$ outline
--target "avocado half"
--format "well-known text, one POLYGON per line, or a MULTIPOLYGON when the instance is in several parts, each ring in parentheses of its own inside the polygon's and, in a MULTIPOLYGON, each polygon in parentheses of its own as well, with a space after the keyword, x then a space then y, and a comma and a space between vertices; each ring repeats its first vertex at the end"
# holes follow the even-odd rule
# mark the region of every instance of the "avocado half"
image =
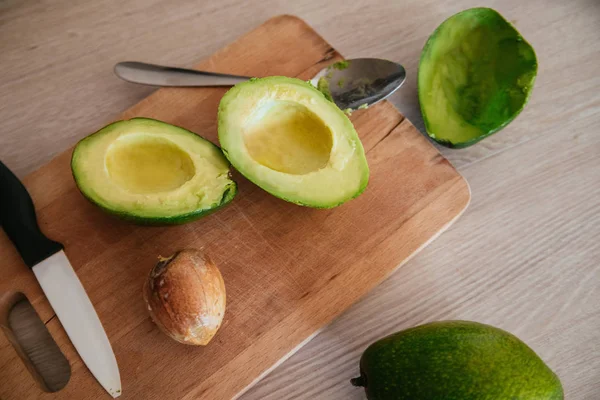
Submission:
POLYGON ((156 120, 145 118, 134 118, 113 123, 80 141, 75 147, 71 162, 72 173, 79 189, 86 198, 109 213, 141 224, 177 224, 191 221, 212 212, 230 202, 236 194, 236 183, 229 178, 229 163, 217 146, 190 131, 156 120))
POLYGON ((537 72, 537 59, 533 48, 519 33, 516 29, 495 10, 488 8, 473 8, 458 13, 444 21, 427 40, 421 55, 418 72, 418 95, 426 129, 430 137, 442 145, 457 148, 469 146, 502 129, 520 113, 529 99, 537 72))
POLYGON ((319 208, 331 208, 357 196, 364 191, 368 183, 369 171, 363 147, 350 120, 335 104, 325 98, 321 92, 308 83, 298 79, 283 77, 269 77, 251 80, 237 85, 228 91, 220 102, 218 114, 218 131, 220 143, 224 153, 234 167, 248 179, 275 196, 295 204, 319 208))
POLYGON ((363 354, 360 361, 360 377, 351 380, 353 386, 364 386, 368 400, 475 400, 498 399, 525 400, 563 400, 564 395, 560 380, 532 349, 512 334, 492 326, 468 321, 440 321, 419 326, 390 335, 370 345, 363 354))

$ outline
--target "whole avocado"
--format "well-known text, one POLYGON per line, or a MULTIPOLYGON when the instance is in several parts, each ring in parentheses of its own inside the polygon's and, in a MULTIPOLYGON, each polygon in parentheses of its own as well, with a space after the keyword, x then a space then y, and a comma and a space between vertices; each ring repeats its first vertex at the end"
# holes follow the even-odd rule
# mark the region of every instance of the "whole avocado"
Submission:
POLYGON ((562 400, 564 396, 562 386, 558 378, 537 355, 534 351, 512 334, 488 325, 466 321, 440 321, 419 326, 393 334, 374 343, 365 350, 360 361, 360 377, 352 379, 352 385, 364 387, 369 400, 509 400, 562 400))

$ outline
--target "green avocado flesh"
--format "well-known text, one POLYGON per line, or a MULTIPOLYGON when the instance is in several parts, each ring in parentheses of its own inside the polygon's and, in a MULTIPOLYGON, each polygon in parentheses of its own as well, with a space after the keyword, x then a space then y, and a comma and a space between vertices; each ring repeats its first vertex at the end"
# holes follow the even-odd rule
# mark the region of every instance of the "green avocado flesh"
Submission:
POLYGON ((516 29, 497 12, 488 8, 472 8, 459 13, 444 21, 429 38, 423 49, 418 70, 418 93, 426 129, 430 137, 442 144, 451 147, 466 147, 502 129, 518 115, 527 103, 532 90, 537 71, 537 62, 534 50, 521 36, 516 29))
POLYGON ((363 147, 351 122, 335 104, 327 100, 322 93, 311 85, 298 79, 282 77, 268 77, 248 81, 237 85, 227 92, 220 102, 218 116, 218 134, 223 151, 234 167, 248 179, 275 196, 296 204, 319 208, 331 208, 359 195, 367 187, 369 171, 363 147))
POLYGON ((354 386, 364 386, 369 400, 493 400, 499 399, 514 400, 563 400, 563 390, 559 379, 529 347, 513 335, 492 326, 466 321, 443 321, 423 325, 393 334, 374 343, 365 350, 360 361, 361 376, 352 380, 354 386))
POLYGON ((156 120, 144 118, 136 118, 116 122, 87 137, 78 143, 73 153, 71 167, 76 184, 85 197, 106 211, 126 219, 145 224, 176 224, 190 221, 205 215, 230 202, 236 194, 236 184, 229 177, 229 163, 217 146, 190 131, 156 120))

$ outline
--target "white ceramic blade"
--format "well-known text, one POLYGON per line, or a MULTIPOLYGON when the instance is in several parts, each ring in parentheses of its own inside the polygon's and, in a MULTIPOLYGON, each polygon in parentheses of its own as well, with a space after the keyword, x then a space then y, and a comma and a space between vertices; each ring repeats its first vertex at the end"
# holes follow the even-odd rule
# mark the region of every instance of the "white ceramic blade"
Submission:
POLYGON ((121 393, 121 387, 120 376, 115 356, 107 336, 95 310, 81 283, 64 252, 59 251, 33 267, 33 271, 51 305, 78 353, 90 371, 107 392, 117 398, 121 393))

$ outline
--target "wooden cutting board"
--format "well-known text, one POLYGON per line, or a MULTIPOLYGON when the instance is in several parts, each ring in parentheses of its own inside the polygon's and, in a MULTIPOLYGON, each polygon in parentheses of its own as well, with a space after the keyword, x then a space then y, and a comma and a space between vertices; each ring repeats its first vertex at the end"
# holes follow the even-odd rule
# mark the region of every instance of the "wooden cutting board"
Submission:
MULTIPOLYGON (((391 104, 384 102, 356 113, 351 118, 364 145, 372 174, 365 194, 333 210, 318 210, 296 206, 275 198, 234 172, 234 178, 239 184, 239 195, 229 207, 198 221, 178 227, 140 227, 112 218, 85 201, 74 185, 69 166, 71 150, 66 151, 24 180, 38 210, 40 225, 49 237, 62 242, 106 329, 120 367, 124 399, 228 399, 236 397, 308 341, 329 322, 382 281, 451 224, 469 204, 469 186, 444 157, 391 104), (210 254, 222 271, 227 287, 227 309, 222 329, 207 347, 193 347, 180 344, 164 336, 150 320, 141 293, 143 282, 159 255, 166 256, 185 247, 200 248, 210 254)), ((198 69, 254 76, 283 75, 308 79, 325 66, 342 57, 301 19, 287 15, 273 18, 198 65, 198 69)), ((0 238, 3 278, 0 284, 0 295, 19 290, 27 296, 72 365, 70 384, 56 394, 43 393, 4 336, 0 334, 0 397, 4 399, 72 399, 109 398, 82 363, 32 275, 2 231, 0 238)), ((216 120, 218 103, 226 88, 171 88, 159 90, 124 113, 121 118, 145 116, 180 125, 217 143, 216 120)))

